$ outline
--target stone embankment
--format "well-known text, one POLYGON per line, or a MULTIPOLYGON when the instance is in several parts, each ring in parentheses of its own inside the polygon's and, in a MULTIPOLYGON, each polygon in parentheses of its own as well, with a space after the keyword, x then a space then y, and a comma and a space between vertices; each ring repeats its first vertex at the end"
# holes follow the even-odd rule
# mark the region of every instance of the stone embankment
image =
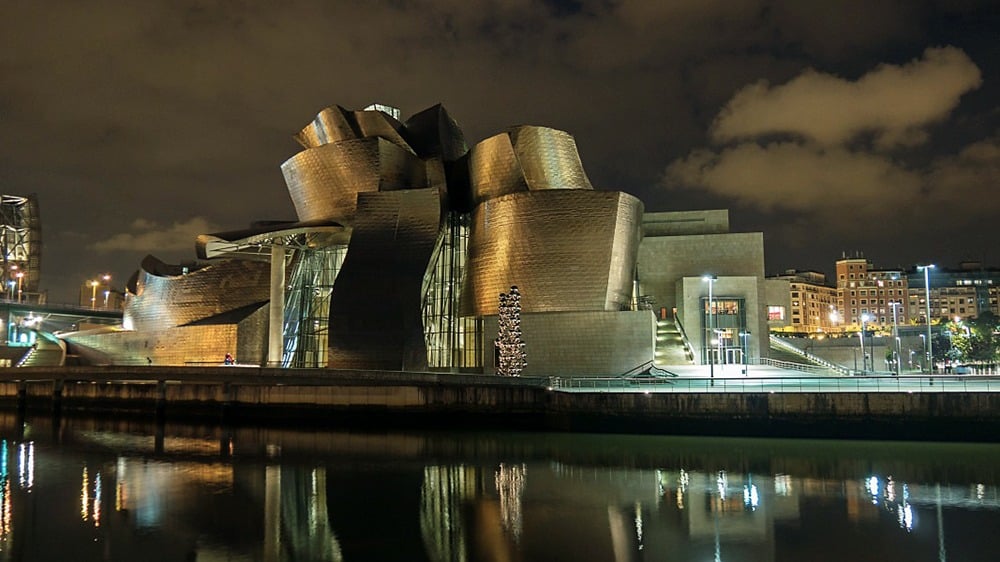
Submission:
POLYGON ((564 392, 549 388, 547 379, 381 371, 302 370, 226 367, 75 367, 5 369, 0 372, 0 406, 26 413, 151 416, 222 423, 271 423, 307 427, 314 426, 471 429, 488 428, 552 431, 914 440, 1000 441, 1000 392, 834 392, 735 393, 719 392, 564 392))

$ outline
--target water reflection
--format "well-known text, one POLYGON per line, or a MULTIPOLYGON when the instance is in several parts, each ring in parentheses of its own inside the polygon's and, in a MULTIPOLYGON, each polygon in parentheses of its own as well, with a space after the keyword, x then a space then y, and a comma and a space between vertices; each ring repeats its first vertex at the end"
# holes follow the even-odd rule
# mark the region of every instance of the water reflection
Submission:
POLYGON ((247 428, 235 429, 70 419, 17 419, 0 416, 0 560, 264 560, 367 561, 371 560, 492 561, 843 560, 992 560, 992 530, 1000 527, 1000 447, 989 445, 824 442, 583 435, 301 432, 247 428))

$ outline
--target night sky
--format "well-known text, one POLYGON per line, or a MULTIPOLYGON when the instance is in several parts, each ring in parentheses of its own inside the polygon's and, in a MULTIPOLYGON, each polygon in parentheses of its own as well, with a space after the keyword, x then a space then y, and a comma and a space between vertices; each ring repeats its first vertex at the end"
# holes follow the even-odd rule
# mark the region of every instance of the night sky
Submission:
POLYGON ((627 191, 643 199, 647 211, 729 208, 733 231, 764 231, 767 274, 791 268, 831 271, 841 252, 861 251, 879 267, 931 262, 948 267, 969 259, 999 265, 996 222, 1000 215, 1000 3, 993 1, 850 0, 834 2, 791 0, 605 0, 391 1, 165 0, 109 1, 50 0, 0 3, 0 191, 39 196, 43 227, 42 284, 52 302, 75 302, 81 282, 108 271, 120 287, 148 252, 170 263, 193 260, 196 234, 245 228, 253 220, 296 218, 278 166, 300 149, 291 137, 327 105, 359 109, 374 101, 399 107, 405 117, 440 102, 462 126, 471 145, 512 125, 531 124, 566 130, 575 136, 585 168, 596 189, 627 191))

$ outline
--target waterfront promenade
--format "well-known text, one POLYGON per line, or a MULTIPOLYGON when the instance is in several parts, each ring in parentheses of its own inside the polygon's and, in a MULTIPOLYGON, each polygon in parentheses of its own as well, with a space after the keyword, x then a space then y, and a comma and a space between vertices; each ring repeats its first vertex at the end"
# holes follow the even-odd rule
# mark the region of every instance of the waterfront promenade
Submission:
POLYGON ((751 366, 749 375, 717 369, 713 378, 697 366, 675 377, 595 378, 522 377, 516 378, 463 374, 238 367, 89 367, 8 369, 0 373, 0 405, 23 412, 199 419, 216 423, 268 422, 300 426, 494 428, 583 432, 996 441, 1000 440, 1000 376, 798 376, 779 369, 751 366))

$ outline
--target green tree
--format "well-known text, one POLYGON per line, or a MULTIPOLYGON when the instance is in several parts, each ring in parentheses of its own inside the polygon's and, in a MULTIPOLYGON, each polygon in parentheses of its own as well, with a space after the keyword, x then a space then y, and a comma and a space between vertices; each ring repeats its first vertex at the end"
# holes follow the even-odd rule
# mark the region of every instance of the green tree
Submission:
POLYGON ((991 312, 987 311, 968 321, 970 330, 968 350, 968 356, 971 361, 990 363, 996 362, 1000 353, 1000 317, 991 312))
POLYGON ((955 359, 967 362, 988 363, 996 362, 1000 353, 1000 317, 990 312, 984 312, 978 316, 965 321, 949 322, 945 327, 946 333, 950 334, 950 348, 954 351, 953 355, 955 359))

